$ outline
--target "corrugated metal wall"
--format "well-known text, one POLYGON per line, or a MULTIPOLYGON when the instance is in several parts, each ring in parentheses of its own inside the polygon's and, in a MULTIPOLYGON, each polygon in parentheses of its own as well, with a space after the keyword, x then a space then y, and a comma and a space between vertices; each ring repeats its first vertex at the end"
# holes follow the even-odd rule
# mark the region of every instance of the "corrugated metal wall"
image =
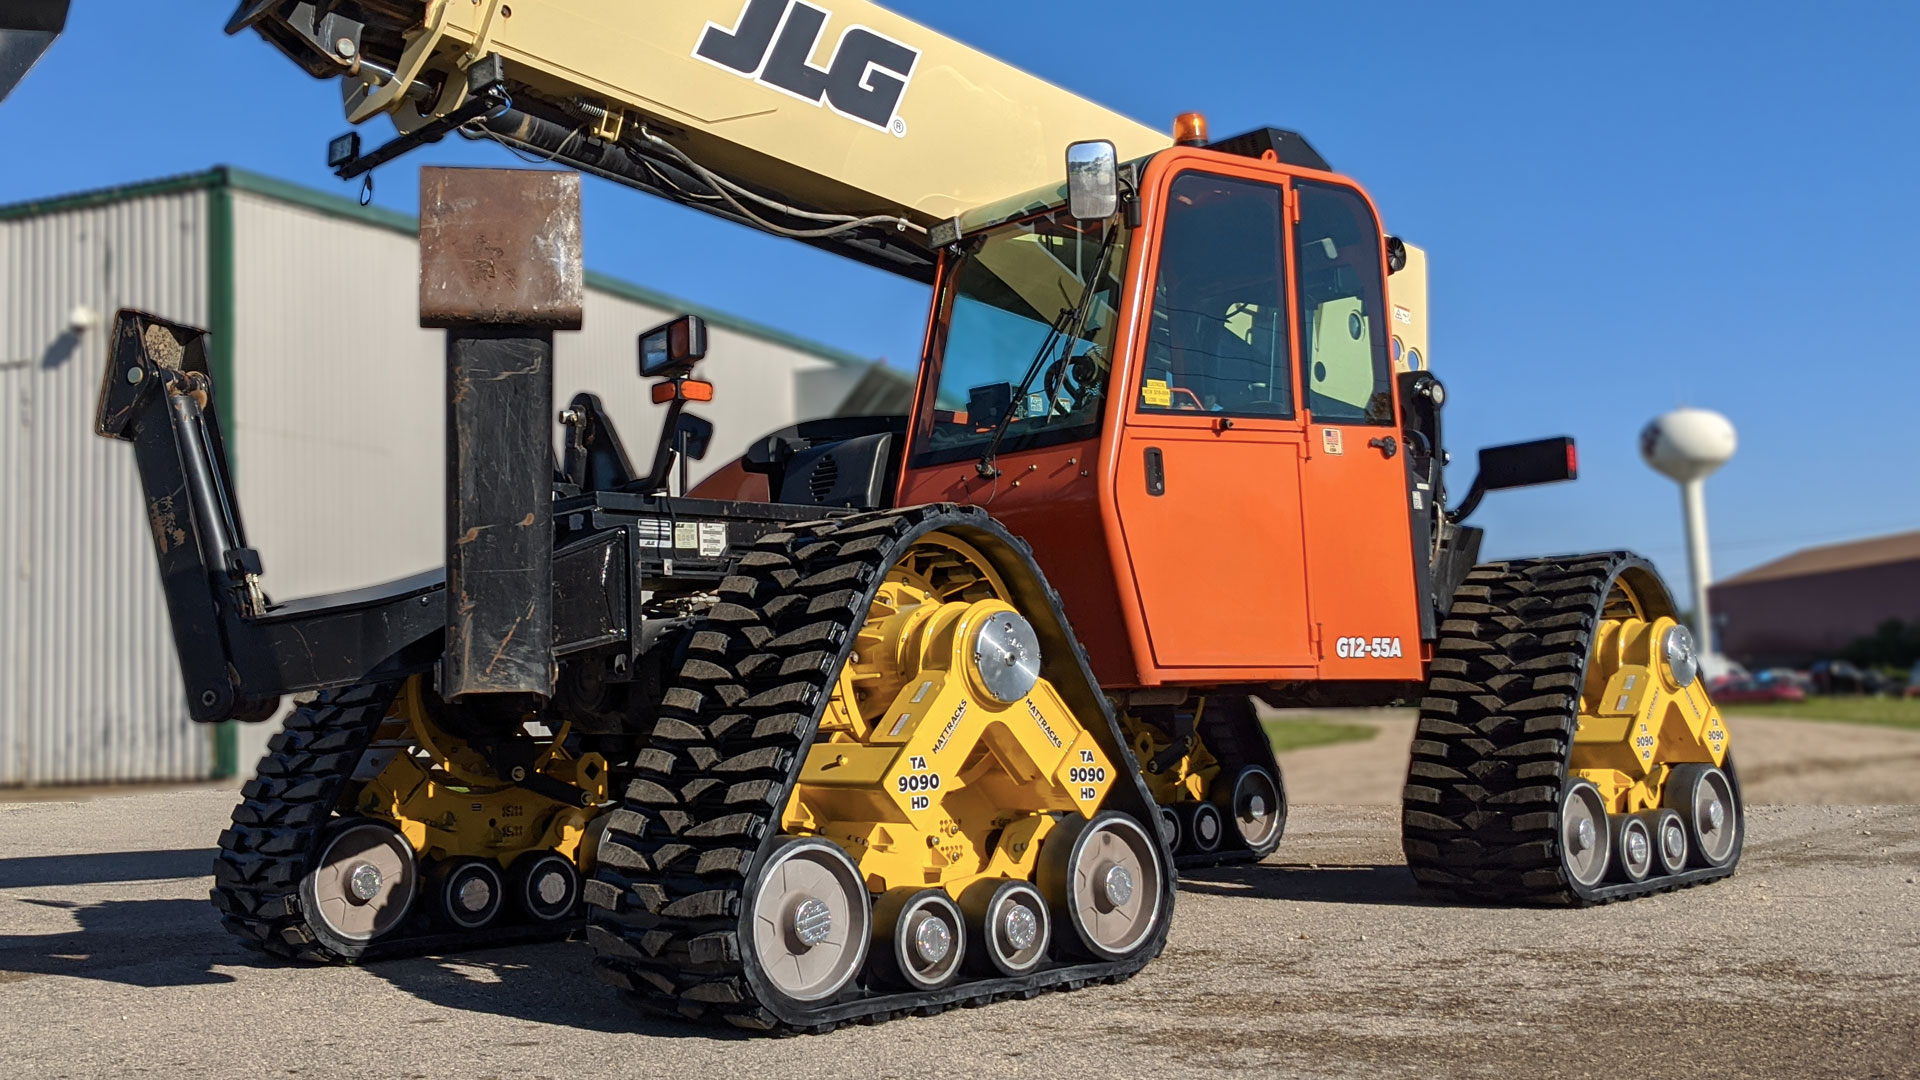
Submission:
MULTIPOLYGON (((233 413, 237 483, 251 541, 262 552, 268 589, 278 599, 339 590, 415 573, 443 562, 444 333, 418 328, 418 245, 413 236, 238 190, 234 202, 236 317, 233 413)), ((736 457, 757 437, 797 419, 830 414, 862 371, 727 328, 714 327, 702 376, 716 383, 717 402, 694 408, 717 424, 713 447, 695 476, 736 457)), ((677 314, 601 288, 588 290, 583 331, 556 335, 555 414, 580 390, 599 394, 638 468, 650 461, 663 414, 637 373, 636 335, 677 314)))
MULTIPOLYGON (((250 540, 261 551, 268 593, 280 599, 348 589, 408 575, 444 562, 444 333, 418 328, 418 254, 415 236, 259 194, 233 192, 236 303, 233 404, 236 479, 250 540)), ((729 328, 715 326, 703 375, 716 384, 717 402, 695 409, 717 424, 712 449, 695 476, 737 457, 754 438, 799 419, 831 414, 863 371, 729 328)), ((677 314, 600 287, 588 290, 583 331, 556 335, 555 414, 580 390, 599 394, 637 467, 650 463, 663 414, 637 373, 636 335, 677 314)), ((252 768, 275 725, 242 727, 237 760, 243 772, 252 768)))
POLYGON ((207 314, 206 191, 185 191, 0 223, 0 529, 0 785, 198 778, 212 766, 211 732, 188 721, 131 452, 92 433, 92 422, 111 314, 122 306, 204 326, 207 314), (83 304, 100 317, 94 329, 76 335, 69 326, 70 314, 83 304))
POLYGON ((418 244, 406 235, 236 190, 233 198, 235 306, 232 401, 234 470, 249 540, 263 555, 265 588, 277 600, 334 591, 412 574, 440 563, 443 450, 441 332, 418 329, 418 244))
MULTIPOLYGON (((410 233, 318 206, 235 187, 143 195, 0 221, 0 662, 0 785, 201 778, 215 769, 214 731, 188 722, 131 451, 91 432, 111 312, 129 306, 202 327, 213 317, 212 202, 230 198, 234 327, 231 381, 216 388, 233 420, 228 436, 244 521, 265 565, 264 586, 277 599, 346 589, 406 575, 442 563, 443 335, 417 326, 417 242, 410 233), (100 325, 80 336, 66 332, 71 311, 83 304, 99 314, 100 325)), ((863 371, 789 345, 716 324, 704 373, 718 386, 719 401, 698 409, 718 426, 707 468, 723 464, 765 431, 834 410, 863 371)), ((558 335, 555 411, 582 389, 600 394, 640 468, 649 463, 662 416, 636 372, 635 335, 674 315, 620 288, 590 288, 584 332, 558 335)), ((237 765, 249 774, 274 725, 240 729, 237 765)))

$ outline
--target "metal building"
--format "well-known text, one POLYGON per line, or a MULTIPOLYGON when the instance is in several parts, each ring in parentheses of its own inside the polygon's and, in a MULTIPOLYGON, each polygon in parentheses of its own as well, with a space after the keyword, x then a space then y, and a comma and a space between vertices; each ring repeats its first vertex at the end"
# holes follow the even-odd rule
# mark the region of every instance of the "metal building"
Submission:
POLYGON ((1722 652, 1753 669, 1780 666, 1800 667, 1822 659, 1831 659, 1855 641, 1873 634, 1886 619, 1920 622, 1920 530, 1801 550, 1714 583, 1708 590, 1722 652))
MULTIPOLYGON (((269 595, 286 598, 375 583, 436 566, 442 561, 444 336, 418 328, 416 220, 233 168, 0 208, 0 680, 0 785, 200 779, 248 769, 264 738, 262 729, 198 728, 188 722, 131 453, 91 432, 111 312, 128 306, 210 329, 217 401, 251 541, 261 551, 269 595)), ((910 378, 867 360, 602 275, 588 274, 585 329, 556 340, 556 402, 587 389, 600 395, 638 464, 649 460, 661 420, 636 372, 635 335, 689 310, 708 318, 711 358, 703 367, 719 398, 701 411, 717 424, 708 468, 736 457, 754 437, 798 420, 849 412, 905 411, 910 378)))

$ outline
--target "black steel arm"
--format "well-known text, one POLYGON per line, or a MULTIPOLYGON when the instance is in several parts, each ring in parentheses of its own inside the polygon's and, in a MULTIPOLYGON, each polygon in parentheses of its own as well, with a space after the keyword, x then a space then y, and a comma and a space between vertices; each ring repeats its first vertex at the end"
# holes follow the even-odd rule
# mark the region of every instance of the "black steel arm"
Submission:
POLYGON ((261 558, 246 542, 213 398, 215 391, 207 363, 206 332, 134 310, 117 315, 95 423, 99 435, 132 443, 191 715, 196 721, 257 720, 273 715, 283 694, 358 682, 385 667, 409 668, 438 655, 434 637, 444 629, 440 573, 345 595, 276 606, 268 605, 260 590, 261 558))

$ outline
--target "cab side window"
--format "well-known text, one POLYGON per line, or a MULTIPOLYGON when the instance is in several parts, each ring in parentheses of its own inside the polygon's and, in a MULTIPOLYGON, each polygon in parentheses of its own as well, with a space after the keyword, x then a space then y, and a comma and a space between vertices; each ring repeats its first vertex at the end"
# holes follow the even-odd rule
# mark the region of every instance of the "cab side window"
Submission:
POLYGON ((1386 425, 1393 423, 1389 347, 1391 333, 1384 320, 1384 294, 1379 232, 1369 205, 1356 191, 1336 185, 1302 180, 1296 186, 1301 218, 1296 227, 1296 271, 1299 279, 1301 356, 1306 372, 1307 407, 1316 422, 1386 425))
POLYGON ((1247 416, 1292 417, 1294 409, 1283 252, 1285 196, 1280 186, 1187 172, 1172 181, 1163 230, 1144 363, 1136 398, 1141 412, 1204 412, 1247 416))

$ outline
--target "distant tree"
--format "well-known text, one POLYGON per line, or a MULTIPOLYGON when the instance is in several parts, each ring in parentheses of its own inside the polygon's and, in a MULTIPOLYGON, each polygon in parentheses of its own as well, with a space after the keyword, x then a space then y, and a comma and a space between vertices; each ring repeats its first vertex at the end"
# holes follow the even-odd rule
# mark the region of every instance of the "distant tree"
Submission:
POLYGON ((1859 638, 1842 650, 1842 657, 1864 667, 1882 667, 1907 668, 1920 660, 1920 619, 1909 621, 1891 618, 1879 625, 1873 634, 1859 638))

